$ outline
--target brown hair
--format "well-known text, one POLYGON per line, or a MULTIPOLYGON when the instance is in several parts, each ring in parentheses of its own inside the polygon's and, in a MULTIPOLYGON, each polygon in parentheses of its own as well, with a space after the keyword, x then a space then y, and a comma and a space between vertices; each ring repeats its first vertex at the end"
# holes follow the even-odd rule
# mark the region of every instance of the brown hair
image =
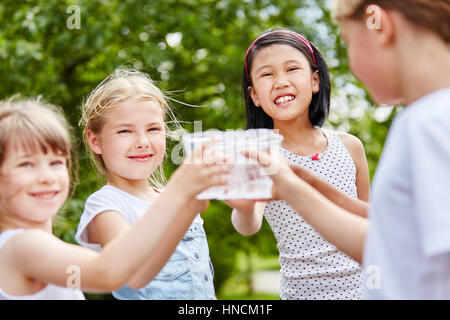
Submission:
POLYGON ((72 165, 77 163, 73 161, 75 154, 73 151, 73 140, 71 132, 71 128, 67 121, 61 108, 43 101, 40 97, 36 98, 21 99, 17 96, 14 96, 6 100, 0 101, 0 166, 2 165, 6 155, 7 146, 11 143, 16 146, 20 146, 34 152, 41 151, 45 153, 50 151, 66 157, 68 170, 72 175, 72 192, 76 182, 76 172, 72 169, 72 165))
POLYGON ((450 0, 335 0, 333 15, 336 19, 346 19, 363 20, 365 16, 367 7, 371 5, 376 5, 385 9, 395 10, 401 13, 410 23, 434 32, 448 44, 450 43, 450 0))

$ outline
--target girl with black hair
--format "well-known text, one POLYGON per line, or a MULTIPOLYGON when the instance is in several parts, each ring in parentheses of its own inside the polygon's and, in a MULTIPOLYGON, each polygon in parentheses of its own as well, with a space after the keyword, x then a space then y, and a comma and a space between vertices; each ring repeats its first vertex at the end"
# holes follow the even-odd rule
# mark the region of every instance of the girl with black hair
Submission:
POLYGON ((342 39, 347 45, 349 64, 353 72, 366 86, 375 102, 387 105, 406 104, 405 108, 396 117, 390 127, 388 136, 374 176, 370 203, 353 199, 331 188, 312 184, 294 169, 277 153, 249 151, 246 155, 257 160, 269 173, 274 182, 271 195, 277 199, 283 199, 299 212, 305 220, 326 238, 349 256, 363 263, 365 279, 363 298, 368 299, 446 300, 450 299, 450 118, 450 0, 335 0, 333 15, 340 25, 342 39), (276 174, 273 169, 273 162, 277 165, 276 174), (368 214, 370 219, 360 217, 368 214))
MULTIPOLYGON (((329 112, 330 102, 330 83, 327 66, 320 52, 302 36, 294 32, 282 29, 268 32, 257 38, 250 46, 245 57, 242 84, 246 107, 247 119, 247 128, 267 128, 278 130, 284 137, 281 152, 290 163, 300 165, 353 198, 367 201, 369 196, 369 174, 363 146, 359 139, 347 133, 326 130, 321 128, 329 112)), ((359 299, 362 286, 362 278, 359 264, 341 252, 323 238, 293 209, 284 201, 259 202, 247 200, 231 200, 226 202, 233 208, 232 222, 237 231, 245 235, 250 235, 260 231, 263 215, 273 230, 280 254, 281 278, 281 299, 359 299)))

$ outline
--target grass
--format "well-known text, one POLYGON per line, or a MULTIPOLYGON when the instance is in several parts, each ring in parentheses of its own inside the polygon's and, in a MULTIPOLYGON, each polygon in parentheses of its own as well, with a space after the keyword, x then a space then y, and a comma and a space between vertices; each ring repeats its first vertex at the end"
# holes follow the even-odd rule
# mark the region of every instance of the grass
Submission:
MULTIPOLYGON (((219 293, 217 293, 217 298, 220 300, 278 300, 281 298, 276 294, 259 292, 257 293, 251 292, 249 275, 248 274, 248 263, 249 265, 248 257, 243 253, 237 255, 238 261, 237 260, 238 272, 232 277, 226 281, 219 293)), ((250 258, 253 272, 267 270, 279 270, 280 268, 278 261, 278 256, 266 257, 261 257, 256 254, 252 254, 250 258)))

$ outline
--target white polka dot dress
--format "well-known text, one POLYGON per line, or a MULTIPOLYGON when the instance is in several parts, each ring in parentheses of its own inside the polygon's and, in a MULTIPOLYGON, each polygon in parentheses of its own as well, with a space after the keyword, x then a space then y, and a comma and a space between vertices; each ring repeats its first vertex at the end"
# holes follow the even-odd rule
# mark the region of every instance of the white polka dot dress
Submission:
MULTIPOLYGON (((360 265, 328 242, 316 231, 293 209, 283 201, 271 201, 266 204, 264 215, 274 233, 280 255, 279 259, 281 271, 280 295, 283 300, 306 299, 359 299, 361 294, 363 277, 362 277, 360 265)), ((352 158, 335 132, 327 130, 323 130, 327 137, 328 143, 326 150, 317 156, 299 156, 291 153, 282 147, 281 152, 290 163, 299 164, 333 185, 353 198, 357 198, 356 179, 356 168, 352 158)))

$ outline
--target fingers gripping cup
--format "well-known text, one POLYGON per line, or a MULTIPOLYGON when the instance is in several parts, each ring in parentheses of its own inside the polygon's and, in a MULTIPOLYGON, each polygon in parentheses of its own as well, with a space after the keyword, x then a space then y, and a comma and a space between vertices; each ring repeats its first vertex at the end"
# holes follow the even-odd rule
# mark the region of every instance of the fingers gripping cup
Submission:
POLYGON ((245 131, 239 130, 232 130, 222 131, 214 130, 201 132, 197 132, 184 135, 182 139, 185 154, 188 155, 197 147, 216 137, 221 138, 218 142, 212 145, 205 153, 207 155, 214 155, 218 157, 223 157, 232 167, 228 176, 228 184, 223 186, 218 186, 212 187, 197 195, 197 199, 216 199, 220 200, 243 199, 267 199, 271 198, 271 191, 273 183, 262 168, 255 160, 247 158, 243 155, 243 151, 249 150, 253 151, 260 150, 269 151, 274 150, 278 151, 284 137, 270 129, 250 129, 245 131))

